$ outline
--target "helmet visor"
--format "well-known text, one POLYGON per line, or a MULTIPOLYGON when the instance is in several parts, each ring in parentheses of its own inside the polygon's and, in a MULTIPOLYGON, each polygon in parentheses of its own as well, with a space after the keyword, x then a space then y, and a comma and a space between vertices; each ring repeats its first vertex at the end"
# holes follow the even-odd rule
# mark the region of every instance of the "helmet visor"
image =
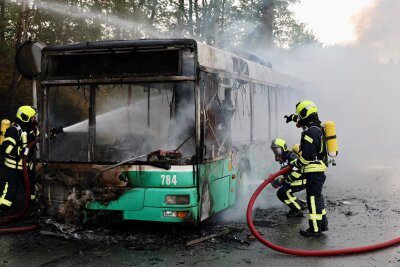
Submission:
POLYGON ((38 120, 36 116, 32 116, 30 119, 30 124, 33 126, 37 126, 38 124, 38 120))
POLYGON ((273 147, 272 150, 275 156, 275 157, 280 156, 282 155, 283 149, 280 147, 273 147))

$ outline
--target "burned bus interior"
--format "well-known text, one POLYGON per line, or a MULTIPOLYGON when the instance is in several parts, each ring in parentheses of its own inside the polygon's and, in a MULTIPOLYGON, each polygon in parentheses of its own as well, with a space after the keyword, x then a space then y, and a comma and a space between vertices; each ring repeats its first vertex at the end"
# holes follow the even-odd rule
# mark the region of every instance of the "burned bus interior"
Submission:
POLYGON ((194 111, 193 86, 183 84, 163 83, 155 84, 125 85, 95 85, 76 87, 78 86, 55 86, 48 89, 48 128, 63 126, 63 132, 53 139, 47 140, 45 154, 48 161, 115 163, 138 155, 147 154, 159 150, 174 150, 179 147, 182 156, 180 160, 177 152, 163 153, 149 155, 148 159, 156 160, 162 158, 167 159, 170 154, 170 160, 174 159, 178 165, 195 153, 193 141, 188 140, 181 145, 181 143, 190 137, 194 137, 194 111))
POLYGON ((43 150, 45 160, 61 162, 95 162, 105 164, 115 163, 136 156, 144 154, 148 156, 136 160, 139 165, 143 160, 152 162, 165 161, 177 164, 190 163, 195 152, 194 136, 195 126, 195 114, 194 85, 193 78, 195 70, 193 48, 191 44, 167 46, 138 47, 128 43, 99 42, 88 51, 88 47, 70 46, 64 50, 60 48, 44 50, 42 79, 45 92, 43 125, 46 132, 55 127, 62 127, 64 132, 53 139, 46 140, 43 150))

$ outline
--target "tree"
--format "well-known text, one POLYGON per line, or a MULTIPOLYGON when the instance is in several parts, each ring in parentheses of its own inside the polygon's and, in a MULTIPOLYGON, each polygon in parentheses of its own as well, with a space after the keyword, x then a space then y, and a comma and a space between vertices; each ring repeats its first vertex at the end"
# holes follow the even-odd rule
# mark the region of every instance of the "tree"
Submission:
POLYGON ((299 46, 300 45, 308 43, 316 43, 317 40, 314 34, 311 30, 307 29, 307 25, 299 22, 294 19, 294 14, 289 9, 289 4, 299 2, 299 0, 290 0, 288 1, 276 1, 275 7, 276 11, 279 16, 275 16, 274 25, 273 36, 275 45, 278 47, 287 49, 299 46))
POLYGON ((1 0, 0 3, 0 47, 3 47, 5 44, 5 23, 6 25, 5 16, 5 0, 1 0))
POLYGON ((258 39, 260 43, 260 44, 264 45, 269 48, 273 46, 273 32, 274 22, 276 17, 275 12, 276 14, 275 7, 275 1, 273 0, 262 0, 261 4, 260 13, 260 23, 258 31, 258 39))
MULTIPOLYGON (((15 36, 15 51, 21 45, 22 41, 23 35, 26 35, 26 31, 25 26, 27 14, 24 0, 22 0, 21 5, 21 7, 18 14, 18 18, 16 28, 17 28, 15 36)), ((14 113, 17 84, 17 78, 18 80, 20 74, 19 73, 16 67, 15 63, 14 62, 13 71, 13 77, 9 91, 11 96, 10 98, 9 105, 9 109, 8 113, 10 118, 14 113)))
MULTIPOLYGON (((8 91, 8 96, 1 99, 7 99, 11 106, 14 105, 18 86, 24 86, 18 82, 19 75, 13 68, 15 51, 19 44, 28 38, 41 41, 48 45, 112 39, 129 39, 161 37, 193 38, 224 49, 248 49, 252 50, 276 47, 288 49, 309 42, 315 42, 314 34, 308 30, 305 24, 297 22, 289 9, 290 5, 301 0, 186 0, 54 0, 45 2, 34 0, 21 0, 14 2, 0 1, 0 98, 8 91)), ((17 100, 24 98, 18 95, 17 100)))

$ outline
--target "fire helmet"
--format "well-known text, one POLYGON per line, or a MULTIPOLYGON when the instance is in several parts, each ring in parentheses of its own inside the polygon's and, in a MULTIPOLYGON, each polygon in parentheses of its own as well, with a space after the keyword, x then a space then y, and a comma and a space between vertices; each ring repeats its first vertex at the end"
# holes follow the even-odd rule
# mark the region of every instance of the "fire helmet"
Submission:
POLYGON ((25 123, 29 122, 32 118, 34 118, 37 113, 36 108, 35 108, 31 106, 21 106, 18 110, 16 116, 20 121, 25 123))
POLYGON ((271 144, 271 148, 275 156, 275 158, 280 157, 281 159, 284 151, 285 153, 288 149, 287 150, 287 145, 285 140, 280 138, 277 138, 273 140, 271 144))
POLYGON ((296 104, 296 112, 300 119, 305 119, 309 117, 310 115, 317 114, 317 110, 318 111, 316 106, 312 101, 306 100, 304 100, 296 104))

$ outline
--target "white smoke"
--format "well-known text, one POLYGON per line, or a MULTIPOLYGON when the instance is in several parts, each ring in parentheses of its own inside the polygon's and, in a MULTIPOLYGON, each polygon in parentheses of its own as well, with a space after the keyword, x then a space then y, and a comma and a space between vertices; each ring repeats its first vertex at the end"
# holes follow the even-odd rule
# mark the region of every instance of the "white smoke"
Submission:
POLYGON ((275 67, 286 71, 310 83, 310 89, 305 97, 315 102, 319 109, 319 114, 322 121, 332 120, 336 122, 339 147, 339 154, 337 161, 341 164, 349 163, 349 168, 355 167, 356 162, 362 165, 384 165, 388 167, 400 158, 396 146, 396 142, 400 128, 396 118, 398 101, 400 94, 398 87, 398 74, 400 70, 399 57, 400 30, 398 26, 399 19, 395 11, 400 9, 400 2, 393 0, 376 1, 374 6, 356 15, 353 19, 357 26, 358 38, 356 43, 349 45, 327 47, 313 46, 302 47, 283 56, 275 54, 275 67))
POLYGON ((400 2, 393 0, 376 0, 373 6, 364 10, 359 14, 353 18, 356 28, 358 39, 357 45, 365 49, 369 53, 379 60, 380 63, 385 64, 391 63, 398 64, 400 57, 400 52, 399 48, 400 44, 400 31, 398 27, 400 20, 398 14, 398 10, 400 10, 400 2))
MULTIPOLYGON (((291 51, 266 51, 261 48, 257 51, 264 51, 258 55, 270 60, 275 70, 288 73, 307 82, 309 85, 302 99, 309 99, 316 103, 321 121, 333 120, 336 124, 339 152, 337 159, 337 166, 328 168, 327 174, 328 178, 327 183, 335 183, 328 179, 338 174, 344 174, 349 179, 364 178, 359 175, 360 171, 366 175, 371 170, 390 170, 397 167, 400 160, 397 141, 400 133, 400 122, 398 114, 398 107, 400 96, 399 84, 400 60, 400 19, 396 13, 400 8, 400 2, 395 0, 382 0, 377 2, 370 8, 365 10, 353 17, 356 26, 358 37, 356 43, 326 47, 318 45, 310 45, 291 51)), ((256 206, 263 208, 282 204, 273 201, 274 194, 273 190, 266 190, 258 197, 256 206)), ((293 124, 287 125, 282 117, 281 126, 286 130, 290 130, 300 141, 300 131, 293 124)), ((244 218, 245 204, 235 214, 229 214, 230 219, 244 218)), ((247 201, 255 189, 253 185, 241 201, 247 205, 247 201)), ((290 109, 286 110, 286 114, 294 113, 295 105, 290 109)), ((304 200, 304 192, 295 194, 304 200)))

